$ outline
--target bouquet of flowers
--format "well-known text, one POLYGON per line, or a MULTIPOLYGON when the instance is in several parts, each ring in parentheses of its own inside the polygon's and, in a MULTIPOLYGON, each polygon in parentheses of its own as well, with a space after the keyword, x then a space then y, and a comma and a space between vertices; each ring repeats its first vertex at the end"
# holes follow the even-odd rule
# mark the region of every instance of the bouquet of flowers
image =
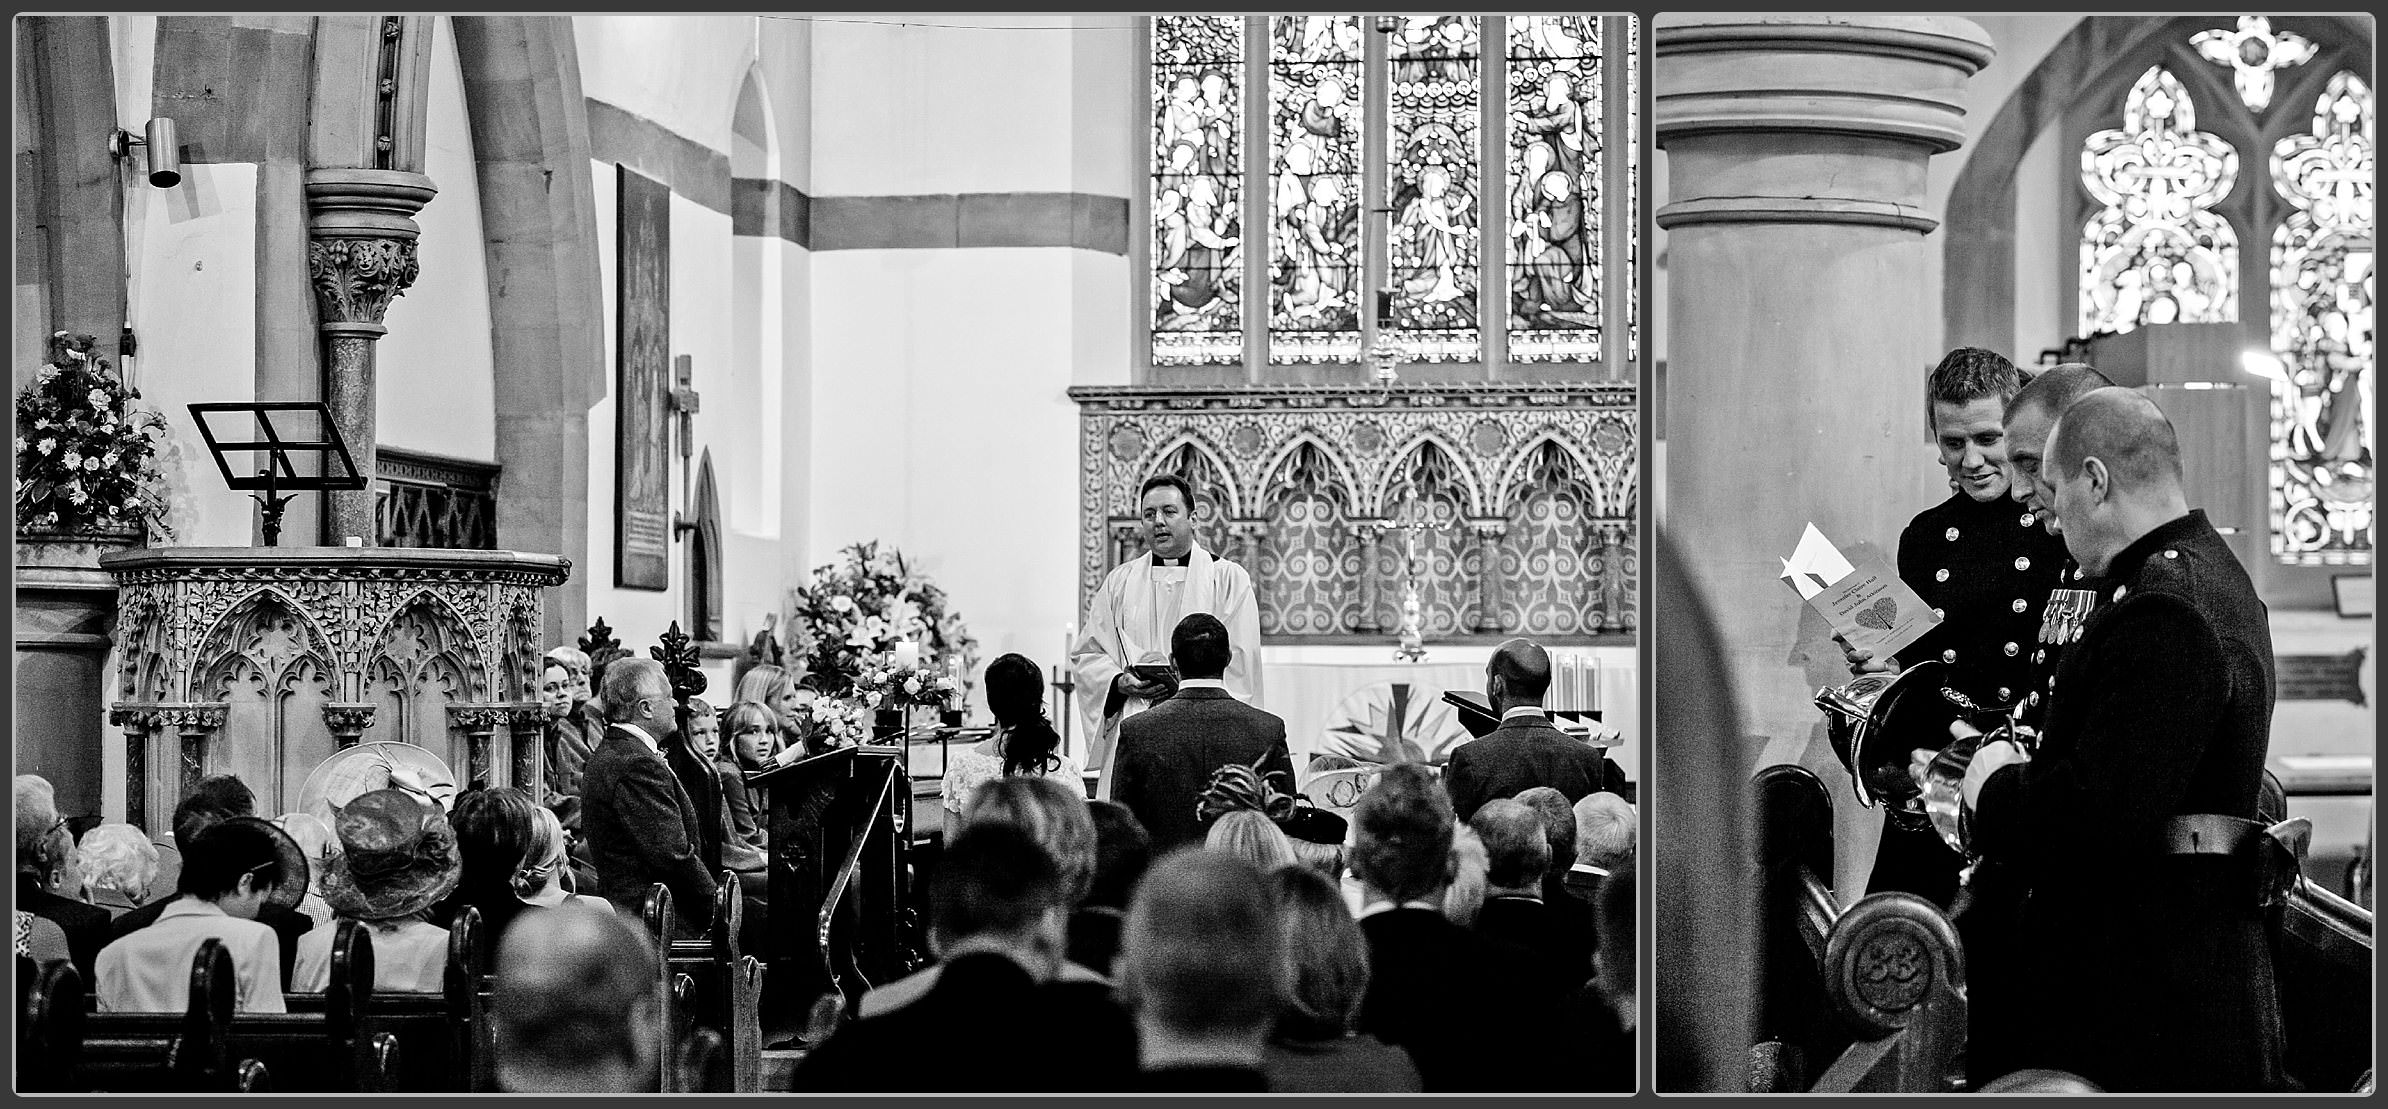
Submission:
MULTIPOLYGON (((868 739, 871 729, 871 714, 858 703, 847 699, 819 698, 799 708, 797 718, 790 723, 807 737, 817 737, 828 747, 854 746, 868 739)), ((807 747, 802 744, 794 744, 782 750, 776 758, 782 766, 804 757, 807 747)))
POLYGON ((908 668, 891 663, 866 665, 855 678, 853 687, 863 707, 874 710, 910 706, 944 708, 960 697, 960 689, 952 674, 935 664, 924 661, 908 668))
POLYGON ((138 404, 139 391, 127 388, 92 351, 93 337, 59 332, 50 338, 50 361, 16 397, 15 521, 19 530, 76 533, 110 531, 146 524, 155 535, 171 536, 157 454, 167 426, 158 412, 138 404))
POLYGON ((910 641, 921 643, 923 659, 959 659, 966 675, 975 661, 977 641, 970 636, 942 590, 908 566, 903 556, 892 548, 883 549, 875 542, 859 542, 841 550, 838 560, 816 568, 792 594, 788 651, 794 661, 809 669, 814 685, 824 697, 850 696, 866 666, 883 663, 897 642, 910 641))

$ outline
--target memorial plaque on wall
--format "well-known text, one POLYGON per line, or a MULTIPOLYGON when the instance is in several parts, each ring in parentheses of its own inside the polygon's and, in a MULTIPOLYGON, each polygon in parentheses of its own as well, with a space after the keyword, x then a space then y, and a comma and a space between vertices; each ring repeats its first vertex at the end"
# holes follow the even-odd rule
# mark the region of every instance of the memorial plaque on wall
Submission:
POLYGON ((670 361, 669 340, 670 190, 666 185, 618 165, 617 416, 615 586, 658 591, 668 589, 668 477, 670 361))

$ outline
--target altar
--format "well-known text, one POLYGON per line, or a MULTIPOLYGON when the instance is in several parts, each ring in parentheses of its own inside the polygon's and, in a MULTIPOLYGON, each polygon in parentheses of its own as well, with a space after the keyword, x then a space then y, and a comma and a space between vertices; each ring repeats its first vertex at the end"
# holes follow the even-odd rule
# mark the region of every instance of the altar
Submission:
MULTIPOLYGON (((1263 646, 1261 706, 1285 720, 1289 748, 1300 777, 1312 754, 1339 754, 1374 761, 1402 748, 1412 757, 1438 763, 1447 760, 1450 748, 1469 739, 1453 708, 1441 700, 1445 690, 1483 691, 1485 667, 1495 644, 1430 644, 1426 660, 1400 662, 1388 645, 1263 646)), ((1554 672, 1583 675, 1591 704, 1563 703, 1584 698, 1563 693, 1563 678, 1556 678, 1546 704, 1555 709, 1597 709, 1603 722, 1623 732, 1623 739, 1603 753, 1638 784, 1639 706, 1637 657, 1633 646, 1552 648, 1554 672)))

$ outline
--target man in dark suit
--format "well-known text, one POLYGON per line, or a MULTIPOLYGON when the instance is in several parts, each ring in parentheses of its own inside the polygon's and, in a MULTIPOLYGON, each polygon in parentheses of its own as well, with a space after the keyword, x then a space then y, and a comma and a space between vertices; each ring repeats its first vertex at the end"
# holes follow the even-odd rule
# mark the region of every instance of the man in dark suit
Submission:
POLYGON ((2037 753, 2027 759, 2012 742, 1985 744, 1968 768, 1963 789, 1974 815, 1972 847, 2011 864, 2029 889, 2016 946, 2028 955, 2016 1004, 2027 1016, 2013 1064, 2067 1070, 2112 1091, 2230 1091, 2280 1089, 2281 1029, 2264 902, 2294 865, 2256 817, 2276 686, 2267 614, 2246 572, 2202 513, 2186 507, 2176 433, 2152 401, 2129 389, 2105 388, 2088 393, 2061 414, 2049 436, 2044 468, 2066 546, 2103 591, 2054 675, 2037 753))
POLYGON ((1578 856, 1578 827, 1573 805, 1561 791, 1543 785, 1519 792, 1515 800, 1533 810, 1541 819, 1550 854, 1540 887, 1541 900, 1558 922, 1559 933, 1581 944, 1585 974, 1590 975, 1592 950, 1597 943, 1597 922, 1591 902, 1568 888, 1568 880, 1578 856))
POLYGON ((1149 1092, 1265 1092, 1269 1087, 1261 1066, 1282 990, 1279 928, 1263 876, 1251 862, 1223 853, 1190 846, 1158 861, 1138 885, 1125 922, 1118 965, 1122 997, 1133 1012, 1142 1073, 1137 1088, 1149 1092))
POLYGON ((1058 864, 1025 830, 1005 822, 983 822, 964 829, 945 849, 931 896, 931 942, 942 963, 935 985, 922 997, 891 1011, 850 1023, 806 1055, 795 1071, 793 1089, 804 1092, 1121 1091, 1132 1086, 1138 1057, 1133 1026, 1104 984, 1055 981, 1064 953, 1067 909, 1058 864), (924 1066, 922 1044, 939 1044, 924 1066))
POLYGON ((1588 923, 1565 917, 1544 899, 1543 884, 1551 853, 1541 816, 1532 808, 1514 799, 1497 799, 1480 808, 1468 823, 1485 847, 1487 857, 1486 894, 1473 926, 1479 934, 1526 948, 1534 954, 1541 972, 1578 985, 1591 978, 1592 938, 1588 923))
POLYGON ((671 890, 676 912, 685 927, 701 928, 710 915, 716 882, 699 854, 703 843, 697 811, 664 759, 660 742, 673 731, 673 701, 662 665, 650 659, 621 658, 606 668, 601 695, 609 724, 605 736, 587 763, 583 785, 582 824, 600 880, 601 893, 624 911, 638 913, 651 886, 660 882, 671 890))
POLYGON ((1181 679, 1177 692, 1151 709, 1122 721, 1112 798, 1127 806, 1149 833, 1155 855, 1202 839, 1206 831, 1197 815, 1197 800, 1216 770, 1231 763, 1254 764, 1281 792, 1294 793, 1295 783, 1282 719, 1234 698, 1221 679, 1232 653, 1225 625, 1209 613, 1194 613, 1181 620, 1172 633, 1171 657, 1181 679))
POLYGON ((1424 765, 1402 764, 1387 768, 1361 797, 1353 815, 1352 871, 1365 890, 1360 926, 1369 946, 1371 973, 1357 1029, 1408 1050, 1416 1061, 1427 1093, 1569 1089, 1556 1064, 1576 1055, 1562 1040, 1564 979, 1538 971, 1530 951, 1476 934, 1452 922, 1441 912, 1441 901, 1454 876, 1452 808, 1441 786, 1424 765))
POLYGON ((1557 789, 1571 801, 1601 789, 1604 761, 1599 750, 1554 728, 1541 704, 1552 674, 1549 658, 1543 647, 1520 637, 1501 644, 1487 664, 1487 698, 1501 717, 1501 726, 1484 736, 1461 745, 1451 755, 1445 777, 1456 818, 1466 820, 1489 800, 1512 797, 1529 788, 1547 786, 1557 789))
MULTIPOLYGON (((202 830, 231 817, 254 816, 253 792, 235 776, 219 775, 200 780, 192 794, 179 803, 173 817, 172 837, 178 854, 185 854, 202 830)), ((255 919, 273 929, 279 942, 282 982, 288 983, 299 939, 315 926, 312 918, 288 906, 269 904, 260 907, 255 919)), ((109 942, 155 923, 176 898, 164 897, 122 914, 113 920, 109 942)))

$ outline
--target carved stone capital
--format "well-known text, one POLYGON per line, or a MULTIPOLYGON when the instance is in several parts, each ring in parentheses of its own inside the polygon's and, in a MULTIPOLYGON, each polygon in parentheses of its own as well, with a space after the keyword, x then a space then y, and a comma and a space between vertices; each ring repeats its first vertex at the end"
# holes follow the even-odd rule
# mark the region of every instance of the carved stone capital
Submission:
POLYGON ((357 744, 363 732, 374 725, 378 706, 370 703, 332 702, 323 705, 322 710, 327 729, 332 733, 340 749, 346 749, 357 744))
POLYGON ((410 287, 419 273, 415 240, 344 238, 313 239, 308 245, 309 271, 325 330, 378 337, 383 331, 380 325, 392 300, 410 287))
POLYGON ((510 727, 515 718, 514 705, 503 703, 450 703, 446 710, 451 726, 466 731, 486 733, 502 727, 510 727))
POLYGON ((201 735, 221 729, 227 717, 227 705, 218 703, 195 703, 163 704, 156 706, 152 718, 157 726, 172 728, 186 736, 201 735))

